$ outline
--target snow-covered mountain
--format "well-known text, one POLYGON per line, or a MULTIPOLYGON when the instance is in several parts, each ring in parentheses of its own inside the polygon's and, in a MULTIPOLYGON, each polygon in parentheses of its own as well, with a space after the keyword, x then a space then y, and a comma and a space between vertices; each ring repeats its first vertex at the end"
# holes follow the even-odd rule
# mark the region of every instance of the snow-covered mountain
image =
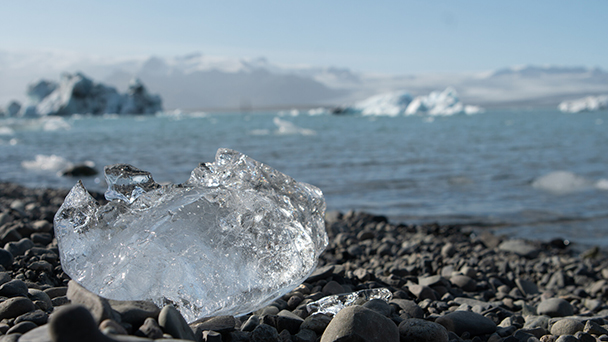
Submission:
POLYGON ((563 101, 608 93, 608 73, 602 69, 565 66, 529 66, 512 67, 485 72, 431 73, 404 75, 385 75, 357 72, 345 68, 301 65, 280 65, 263 58, 234 58, 194 53, 188 55, 172 57, 156 57, 144 56, 124 58, 114 58, 79 55, 56 51, 40 53, 19 53, 0 50, 0 106, 4 107, 14 98, 24 103, 27 85, 44 78, 56 82, 62 72, 82 72, 123 92, 130 79, 137 77, 154 93, 160 94, 167 109, 177 108, 188 109, 224 109, 281 107, 348 106, 375 95, 398 91, 407 91, 414 97, 424 95, 450 87, 454 89, 463 103, 490 108, 500 106, 506 107, 527 106, 556 106, 563 101))

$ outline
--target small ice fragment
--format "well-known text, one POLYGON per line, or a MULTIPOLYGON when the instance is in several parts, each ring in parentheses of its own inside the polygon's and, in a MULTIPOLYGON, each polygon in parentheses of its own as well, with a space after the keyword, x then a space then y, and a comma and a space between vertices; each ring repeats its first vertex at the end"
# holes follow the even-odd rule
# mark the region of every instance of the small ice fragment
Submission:
POLYGON ((377 288, 373 289, 366 289, 355 292, 335 295, 325 297, 317 301, 309 303, 305 306, 310 314, 326 314, 332 316, 336 315, 341 310, 346 307, 354 305, 360 305, 373 299, 380 299, 389 302, 392 298, 392 293, 387 288, 377 288))
POLYGON ((324 220, 325 202, 322 192, 314 186, 300 182, 236 151, 219 148, 214 162, 204 163, 194 169, 189 180, 182 184, 161 186, 154 182, 150 173, 124 164, 108 166, 105 171, 109 186, 105 196, 110 202, 100 207, 80 183, 76 184, 55 216, 54 225, 63 271, 89 291, 106 298, 118 300, 151 300, 159 306, 173 304, 189 322, 213 315, 240 315, 259 309, 301 284, 316 267, 317 259, 328 243, 324 220))
POLYGON ((106 199, 110 201, 115 200, 120 200, 128 203, 132 203, 142 194, 146 192, 160 187, 160 185, 155 183, 150 173, 136 168, 130 165, 122 164, 116 164, 114 165, 106 166, 104 169, 105 176, 108 188, 105 194, 106 199))

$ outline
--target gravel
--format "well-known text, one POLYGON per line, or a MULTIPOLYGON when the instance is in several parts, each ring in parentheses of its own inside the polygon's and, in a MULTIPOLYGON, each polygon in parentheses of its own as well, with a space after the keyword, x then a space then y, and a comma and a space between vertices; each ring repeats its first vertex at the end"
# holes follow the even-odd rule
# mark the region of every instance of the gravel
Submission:
MULTIPOLYGON (((303 284, 267 306, 242 317, 223 316, 203 319, 188 324, 174 307, 157 308, 153 303, 138 301, 121 302, 103 299, 82 288, 63 272, 52 227, 53 217, 68 191, 49 189, 31 189, 8 183, 0 183, 0 247, 0 296, 0 342, 85 341, 306 341, 310 342, 348 340, 376 341, 505 341, 608 341, 608 259, 601 249, 580 253, 564 241, 556 240, 548 242, 516 240, 494 235, 490 231, 455 225, 423 224, 419 225, 392 223, 384 217, 360 212, 328 213, 326 223, 330 244, 320 259, 318 268, 303 284), (310 315, 305 305, 329 295, 373 288, 388 288, 394 296, 390 302, 375 300, 344 309, 334 317, 322 314, 310 315)), ((100 201, 104 201, 100 194, 93 194, 100 201)))

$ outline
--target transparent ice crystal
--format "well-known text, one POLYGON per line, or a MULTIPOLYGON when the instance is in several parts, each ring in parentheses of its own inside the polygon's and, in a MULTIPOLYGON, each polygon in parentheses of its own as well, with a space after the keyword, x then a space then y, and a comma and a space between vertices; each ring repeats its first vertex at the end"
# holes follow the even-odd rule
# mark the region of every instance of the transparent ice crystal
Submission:
POLYGON ((308 303, 306 307, 309 313, 314 314, 324 314, 332 316, 336 315, 341 310, 346 307, 354 305, 361 305, 373 299, 380 299, 389 302, 392 298, 392 294, 389 289, 383 288, 376 288, 372 289, 366 289, 355 292, 333 295, 322 298, 314 302, 308 303))
POLYGON ((106 179, 109 185, 105 195, 110 202, 100 207, 79 181, 73 188, 55 216, 55 229, 63 270, 73 279, 89 290, 103 297, 118 300, 151 300, 160 306, 172 303, 189 322, 212 315, 238 315, 254 311, 290 291, 306 279, 315 268, 318 257, 328 243, 324 222, 325 203, 321 190, 311 185, 302 183, 240 153, 229 149, 219 149, 214 162, 202 164, 193 170, 189 181, 178 185, 157 185, 149 173, 124 164, 105 167, 106 179))

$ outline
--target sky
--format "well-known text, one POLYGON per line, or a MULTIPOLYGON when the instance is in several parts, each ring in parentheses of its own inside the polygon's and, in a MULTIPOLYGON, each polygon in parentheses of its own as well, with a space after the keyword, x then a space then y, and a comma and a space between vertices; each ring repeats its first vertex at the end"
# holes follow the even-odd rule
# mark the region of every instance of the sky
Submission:
POLYGON ((237 0, 231 1, 169 0, 106 0, 102 1, 44 0, 13 1, 0 0, 0 50, 35 53, 42 50, 56 50, 85 55, 121 57, 154 55, 168 57, 198 52, 210 55, 253 58, 264 57, 275 64, 343 67, 360 72, 395 74, 483 71, 526 64, 597 67, 608 69, 607 19, 608 0, 574 1, 545 0, 475 1, 388 1, 384 0, 368 1, 351 0, 321 1, 316 0, 296 1, 237 0))

